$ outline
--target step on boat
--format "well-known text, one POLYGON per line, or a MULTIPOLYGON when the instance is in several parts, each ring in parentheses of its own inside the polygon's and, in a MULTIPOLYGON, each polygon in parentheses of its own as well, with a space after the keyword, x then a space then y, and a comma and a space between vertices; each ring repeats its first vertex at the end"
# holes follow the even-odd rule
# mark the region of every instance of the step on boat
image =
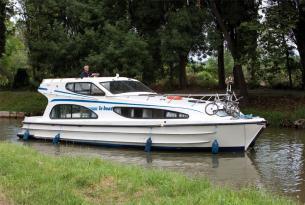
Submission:
POLYGON ((204 95, 200 99, 171 95, 158 94, 137 80, 118 76, 112 77, 71 78, 55 79, 44 79, 37 90, 48 98, 48 104, 42 116, 25 117, 22 128, 18 135, 21 139, 29 137, 39 139, 59 140, 111 146, 119 146, 144 147, 148 145, 153 149, 205 150, 210 151, 216 148, 217 151, 244 151, 249 148, 266 125, 265 118, 244 115, 239 111, 235 94, 231 90, 231 83, 227 89, 226 95, 204 95))

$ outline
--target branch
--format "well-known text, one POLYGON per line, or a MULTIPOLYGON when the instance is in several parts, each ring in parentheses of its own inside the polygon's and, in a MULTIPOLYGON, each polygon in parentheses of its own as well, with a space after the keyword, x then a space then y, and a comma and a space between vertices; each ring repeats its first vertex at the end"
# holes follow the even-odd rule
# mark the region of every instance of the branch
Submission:
POLYGON ((233 52, 232 40, 230 35, 225 25, 221 15, 215 3, 215 0, 207 0, 209 5, 210 5, 213 15, 214 15, 219 26, 224 35, 226 42, 227 40, 228 46, 231 52, 233 52))

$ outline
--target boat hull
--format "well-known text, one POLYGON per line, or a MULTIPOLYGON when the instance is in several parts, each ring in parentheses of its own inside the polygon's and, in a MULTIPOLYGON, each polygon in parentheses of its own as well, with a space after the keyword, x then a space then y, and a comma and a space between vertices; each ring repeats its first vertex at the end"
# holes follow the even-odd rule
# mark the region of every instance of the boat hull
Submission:
POLYGON ((21 131, 17 136, 22 137, 24 132, 28 130, 31 137, 39 139, 47 139, 51 140, 58 134, 60 134, 60 140, 69 141, 76 143, 87 143, 99 145, 110 146, 144 147, 148 139, 151 138, 152 142, 152 149, 162 149, 171 150, 175 149, 184 150, 203 150, 210 151, 214 141, 217 140, 219 147, 219 151, 243 151, 247 150, 257 137, 265 126, 265 123, 250 123, 228 124, 217 124, 211 125, 207 124, 185 125, 161 126, 143 126, 139 125, 127 126, 79 125, 62 125, 38 123, 25 123, 21 131))

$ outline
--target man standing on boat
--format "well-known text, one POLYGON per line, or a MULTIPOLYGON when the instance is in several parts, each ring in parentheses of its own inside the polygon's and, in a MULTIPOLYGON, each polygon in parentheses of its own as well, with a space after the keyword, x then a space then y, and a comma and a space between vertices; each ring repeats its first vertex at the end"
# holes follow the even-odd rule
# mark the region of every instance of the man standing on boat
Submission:
POLYGON ((83 70, 80 75, 81 78, 88 77, 100 76, 99 75, 98 73, 91 73, 89 70, 89 65, 85 65, 83 68, 83 70))

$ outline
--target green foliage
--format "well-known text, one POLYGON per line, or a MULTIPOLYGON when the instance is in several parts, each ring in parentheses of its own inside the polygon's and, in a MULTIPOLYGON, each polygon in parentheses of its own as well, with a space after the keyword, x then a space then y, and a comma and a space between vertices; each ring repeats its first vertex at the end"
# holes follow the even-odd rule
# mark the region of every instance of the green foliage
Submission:
MULTIPOLYGON (((292 76, 299 67, 295 57, 295 50, 296 48, 293 41, 295 41, 293 31, 295 27, 297 20, 297 14, 294 7, 292 2, 288 0, 281 1, 269 0, 268 3, 268 7, 264 10, 265 18, 262 24, 261 35, 260 34, 261 56, 262 68, 269 78, 268 81, 278 78, 285 84, 285 83, 289 86, 289 75, 292 76), (285 71, 287 75, 282 75, 285 71)), ((295 82, 295 84, 300 84, 300 80, 299 82, 295 82)))
MULTIPOLYGON (((141 77, 144 68, 150 67, 151 57, 148 51, 148 44, 144 40, 139 37, 137 33, 131 30, 124 28, 126 26, 114 26, 110 24, 106 24, 104 28, 104 35, 101 50, 93 52, 85 59, 88 64, 95 66, 98 71, 108 74, 119 73, 125 76, 134 77, 141 77)), ((122 22, 121 24, 126 24, 129 22, 122 22)))
POLYGON ((0 189, 4 191, 4 194, 16 204, 128 204, 225 204, 262 204, 266 205, 295 204, 294 202, 279 196, 275 196, 253 188, 243 188, 237 191, 224 187, 218 187, 212 186, 206 179, 191 179, 180 174, 157 170, 146 170, 143 168, 128 166, 123 166, 93 158, 75 157, 55 157, 43 155, 26 146, 6 143, 0 143, 0 189))
POLYGON ((6 86, 13 81, 14 76, 18 68, 28 68, 28 60, 27 51, 23 41, 23 37, 20 32, 21 31, 18 25, 11 23, 13 22, 8 22, 7 25, 8 32, 7 34, 6 41, 5 52, 0 60, 0 66, 2 69, 2 76, 0 72, 0 86, 6 86))
MULTIPOLYGON (((205 63, 205 70, 209 72, 215 76, 216 79, 217 74, 217 58, 213 56, 210 56, 205 63)), ((224 63, 225 71, 227 74, 228 75, 232 75, 232 69, 234 65, 234 61, 230 53, 226 50, 224 53, 224 63)))
POLYGON ((162 53, 165 61, 175 60, 179 59, 179 56, 188 56, 190 52, 194 53, 199 52, 205 53, 206 47, 206 32, 205 27, 201 26, 207 24, 207 15, 205 11, 194 6, 190 6, 188 7, 184 7, 176 11, 168 12, 168 23, 164 30, 161 30, 161 41, 162 53))
POLYGON ((293 110, 286 111, 282 110, 276 110, 264 109, 252 107, 245 107, 243 110, 244 113, 248 114, 250 113, 255 115, 258 116, 264 117, 270 125, 271 127, 275 127, 277 128, 282 127, 282 123, 285 121, 288 121, 293 122, 299 119, 303 119, 305 115, 305 111, 304 107, 298 107, 293 110))
POLYGON ((0 58, 5 51, 5 40, 6 28, 5 24, 6 18, 6 11, 7 1, 5 0, 1 0, 0 3, 0 58))
MULTIPOLYGON (((0 63, 0 84, 9 84, 17 67, 28 67, 36 85, 45 77, 71 77, 78 76, 84 64, 90 64, 93 72, 100 72, 102 76, 113 75, 118 72, 122 75, 139 78, 147 83, 152 83, 165 78, 172 82, 178 80, 182 83, 185 76, 187 64, 192 57, 201 60, 207 56, 211 56, 206 65, 206 71, 216 78, 217 62, 215 56, 217 47, 222 41, 224 34, 211 10, 210 2, 215 2, 232 42, 233 50, 226 41, 225 44, 233 57, 224 56, 226 75, 232 75, 233 61, 245 67, 247 81, 254 85, 259 85, 263 81, 271 85, 275 81, 289 82, 287 72, 291 76, 294 86, 300 86, 304 70, 298 62, 303 58, 298 58, 294 51, 296 47, 292 46, 295 41, 297 26, 302 24, 302 10, 298 11, 295 1, 289 0, 268 0, 266 5, 260 0, 239 1, 233 0, 205 1, 190 0, 166 1, 153 1, 139 0, 135 1, 121 0, 44 0, 17 0, 22 8, 18 14, 19 20, 18 35, 13 35, 8 31, 1 29, 0 40, 7 36, 7 52, 0 63), (264 16, 259 16, 259 7, 263 7, 264 16), (26 43, 24 48, 22 42, 26 43)), ((13 14, 10 3, 6 0, 2 0, 2 17, 6 19, 13 14)), ((189 78, 193 78, 196 74, 190 73, 189 78)), ((302 38, 304 32, 298 32, 302 38)), ((230 55, 227 51, 224 55, 230 55)))
POLYGON ((182 78, 185 78, 185 64, 188 60, 188 56, 192 53, 192 55, 197 55, 199 56, 206 52, 207 48, 206 35, 206 26, 208 23, 207 19, 207 14, 205 10, 201 9, 194 5, 195 6, 187 6, 168 13, 168 20, 166 27, 160 31, 161 33, 161 50, 162 58, 163 62, 168 65, 172 66, 173 69, 178 70, 180 81, 180 84, 182 84, 182 78))
POLYGON ((189 83, 189 87, 193 87, 195 88, 197 87, 206 89, 207 88, 213 88, 217 87, 217 74, 215 69, 213 67, 212 69, 207 66, 206 64, 202 63, 192 63, 187 66, 187 74, 189 83))

